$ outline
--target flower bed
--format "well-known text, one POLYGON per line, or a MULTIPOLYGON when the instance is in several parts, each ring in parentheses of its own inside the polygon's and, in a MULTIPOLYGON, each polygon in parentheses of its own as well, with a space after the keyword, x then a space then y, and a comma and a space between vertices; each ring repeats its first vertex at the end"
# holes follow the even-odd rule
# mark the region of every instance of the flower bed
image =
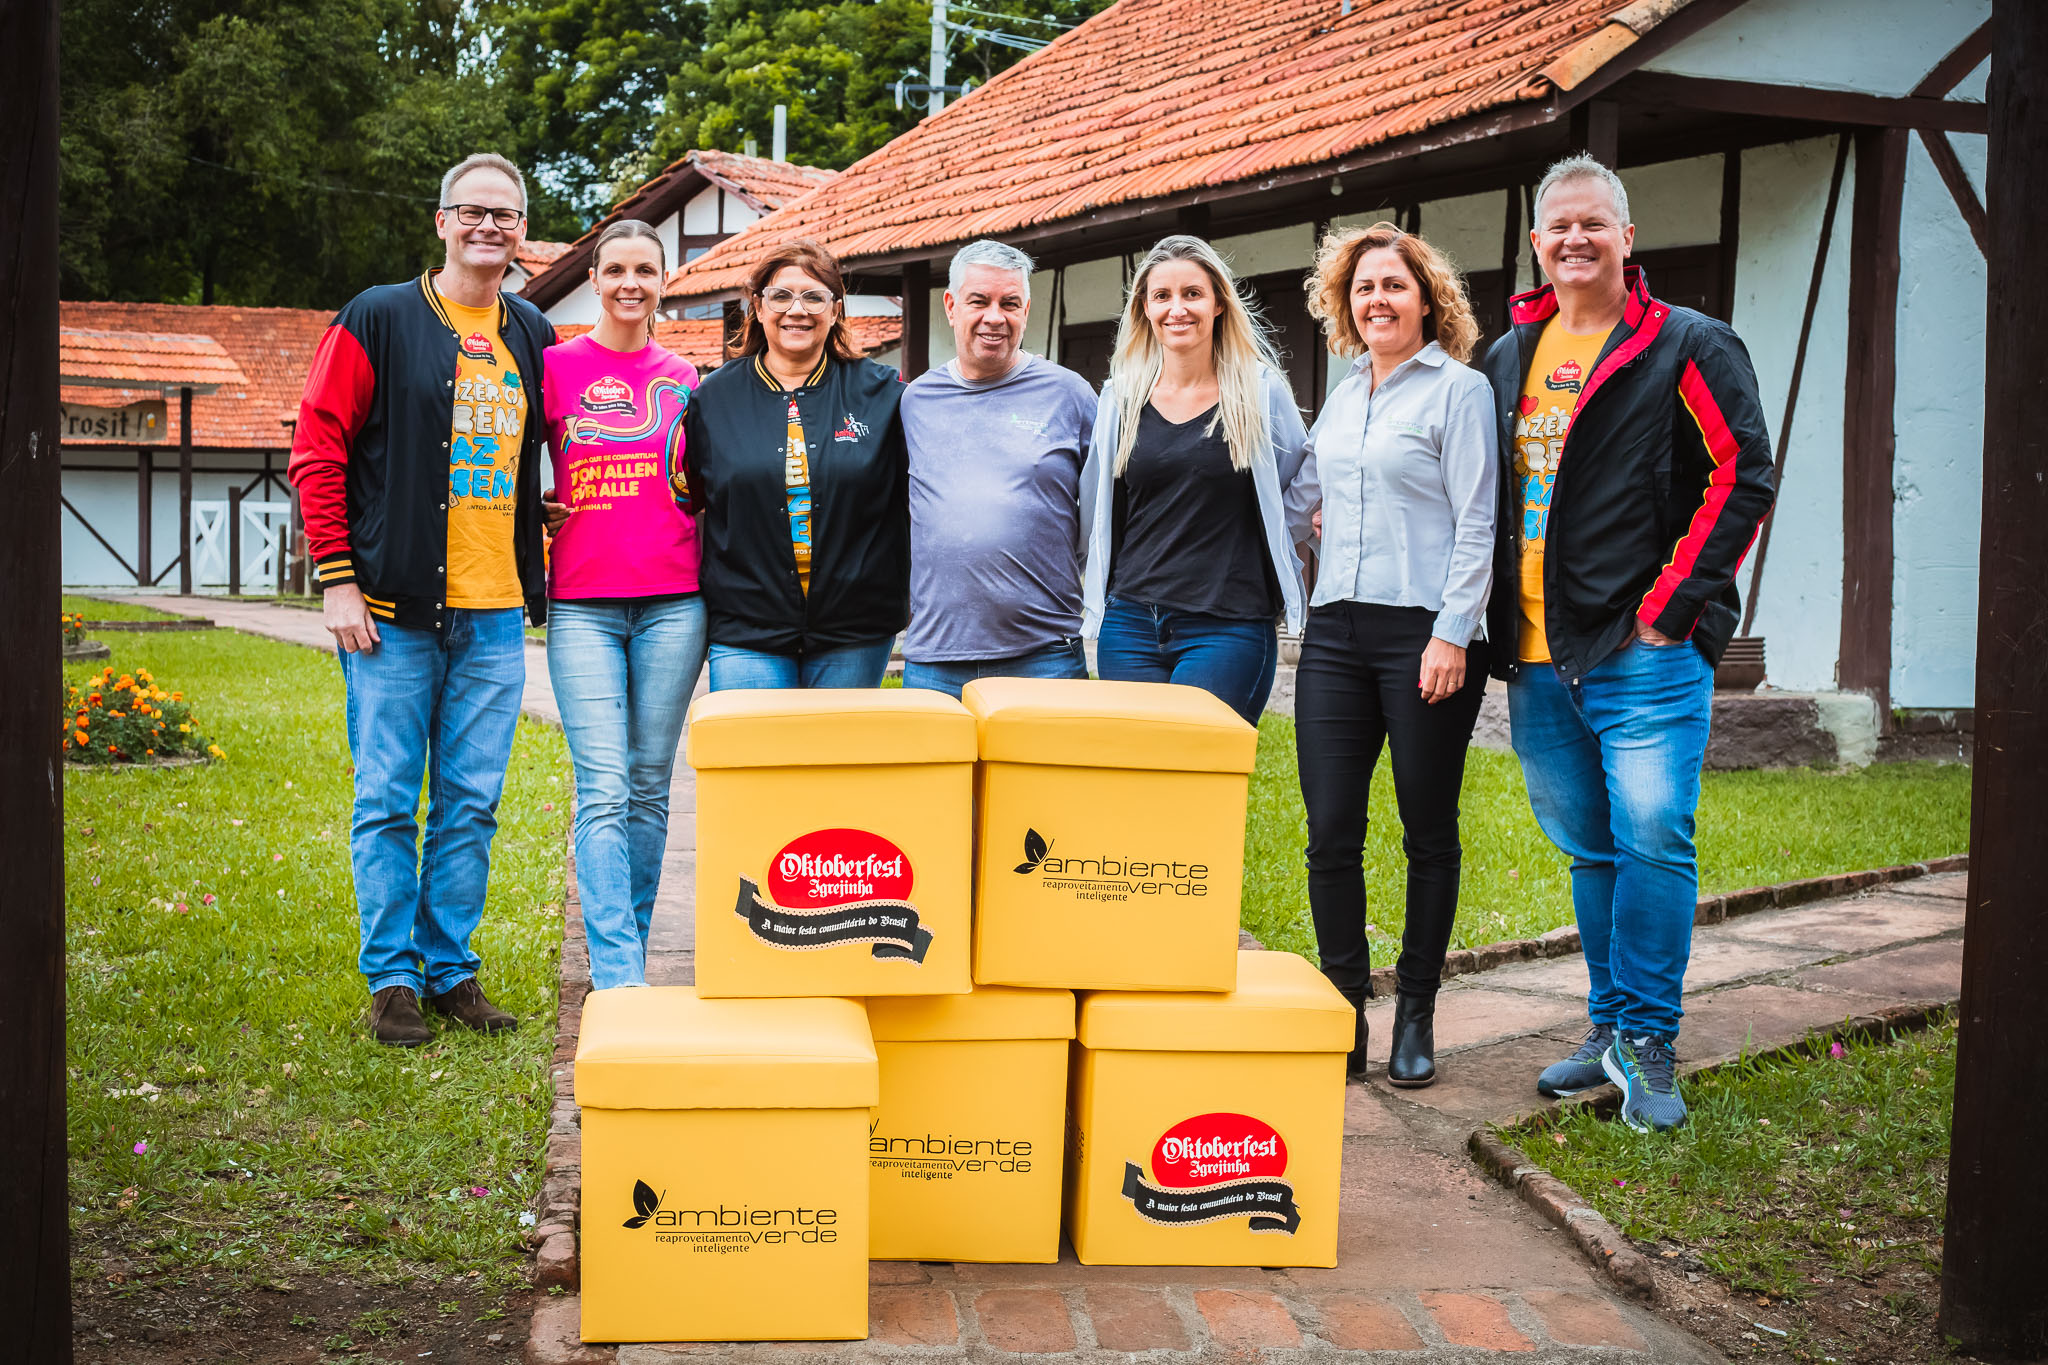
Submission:
POLYGON ((61 613, 63 647, 68 650, 75 649, 85 643, 84 619, 82 614, 69 612, 61 613))
POLYGON ((78 764, 159 763, 182 759, 220 759, 226 755, 202 733, 182 692, 162 689, 146 669, 118 675, 111 666, 81 685, 70 685, 62 718, 66 761, 78 764))

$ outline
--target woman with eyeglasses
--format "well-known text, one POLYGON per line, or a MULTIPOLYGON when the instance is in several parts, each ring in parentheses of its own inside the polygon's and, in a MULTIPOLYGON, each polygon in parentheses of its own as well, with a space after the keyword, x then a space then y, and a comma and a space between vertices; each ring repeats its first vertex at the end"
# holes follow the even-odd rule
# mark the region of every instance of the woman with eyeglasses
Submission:
POLYGON ((846 323, 841 272, 835 259, 817 243, 801 239, 774 250, 750 272, 737 356, 706 378, 686 419, 686 478, 703 552, 700 578, 709 624, 709 684, 711 688, 874 688, 882 680, 894 639, 908 620, 909 529, 906 449, 898 411, 903 387, 895 371, 860 356, 846 323))

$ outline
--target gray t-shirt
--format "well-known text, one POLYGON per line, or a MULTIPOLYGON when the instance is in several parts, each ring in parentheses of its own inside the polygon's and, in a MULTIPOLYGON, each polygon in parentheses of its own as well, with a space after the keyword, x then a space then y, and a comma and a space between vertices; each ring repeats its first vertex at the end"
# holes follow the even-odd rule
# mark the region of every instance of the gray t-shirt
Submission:
POLYGON ((964 380, 954 362, 919 376, 905 391, 901 411, 908 447, 911 536, 911 618, 903 649, 916 662, 998 659, 1025 654, 1079 634, 1081 617, 1079 482, 1094 418, 1095 394, 1078 374, 1028 354, 1007 375, 987 383, 964 380))

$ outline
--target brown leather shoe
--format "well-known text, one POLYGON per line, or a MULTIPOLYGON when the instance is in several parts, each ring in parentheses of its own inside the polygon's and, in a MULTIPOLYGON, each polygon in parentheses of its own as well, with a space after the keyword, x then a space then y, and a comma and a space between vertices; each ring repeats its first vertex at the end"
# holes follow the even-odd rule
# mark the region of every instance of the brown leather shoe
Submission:
POLYGON ((486 1033, 515 1029, 519 1025, 516 1017, 490 1003, 473 977, 464 980, 446 992, 427 996, 425 1004, 470 1029, 486 1033))
POLYGON ((369 1029, 374 1039, 383 1044, 404 1047, 415 1047, 432 1040, 432 1031, 423 1019, 415 991, 407 985, 391 985, 374 993, 368 1016, 369 1029))

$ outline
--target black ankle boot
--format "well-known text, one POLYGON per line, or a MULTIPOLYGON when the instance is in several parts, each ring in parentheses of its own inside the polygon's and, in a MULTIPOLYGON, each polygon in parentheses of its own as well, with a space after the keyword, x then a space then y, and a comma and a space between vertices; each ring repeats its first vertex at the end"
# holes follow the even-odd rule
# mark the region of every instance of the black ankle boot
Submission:
POLYGON ((1433 1033, 1434 998, 1399 995, 1396 1000, 1388 1075, 1391 1085, 1402 1088, 1421 1088, 1432 1084, 1436 1078, 1433 1057, 1434 1046, 1433 1033))
POLYGON ((1362 1076, 1366 1073, 1369 1036, 1369 1026, 1363 1002, 1354 1006, 1356 1015, 1355 1038, 1354 1045, 1347 1058, 1347 1076, 1362 1076))

